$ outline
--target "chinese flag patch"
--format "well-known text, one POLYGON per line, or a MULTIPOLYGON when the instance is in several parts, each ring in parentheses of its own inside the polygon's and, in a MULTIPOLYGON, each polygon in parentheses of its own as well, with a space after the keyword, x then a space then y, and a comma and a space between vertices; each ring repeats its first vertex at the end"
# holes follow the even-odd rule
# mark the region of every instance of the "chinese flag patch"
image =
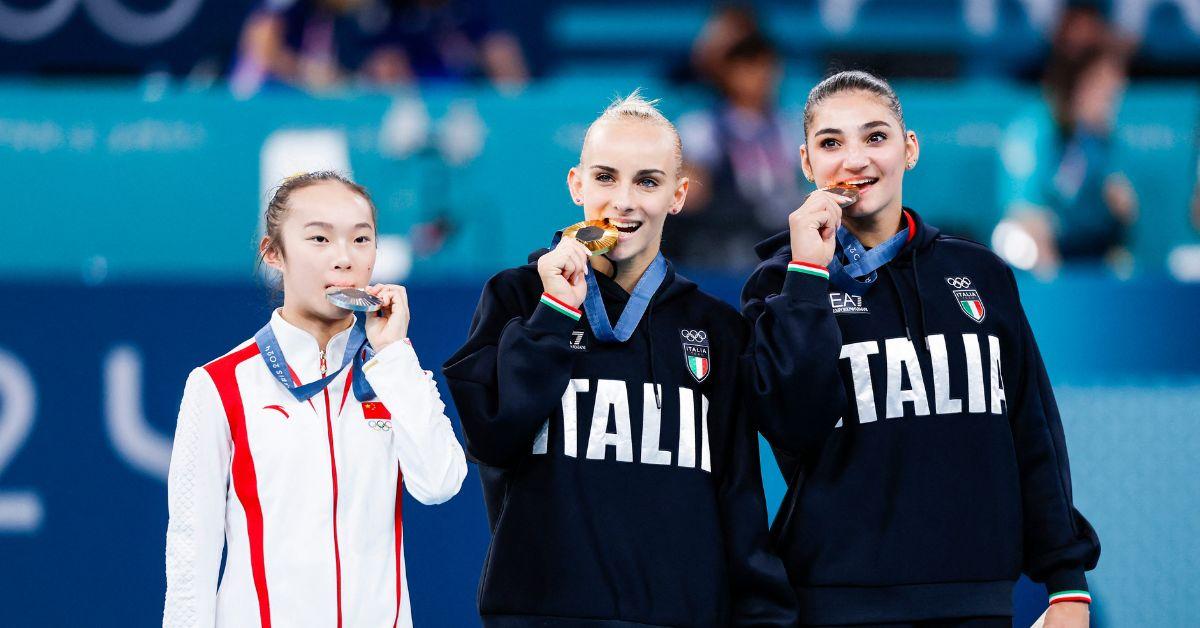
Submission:
POLYGON ((382 419, 389 420, 392 418, 390 412, 381 402, 374 401, 362 402, 362 407, 364 419, 382 419))

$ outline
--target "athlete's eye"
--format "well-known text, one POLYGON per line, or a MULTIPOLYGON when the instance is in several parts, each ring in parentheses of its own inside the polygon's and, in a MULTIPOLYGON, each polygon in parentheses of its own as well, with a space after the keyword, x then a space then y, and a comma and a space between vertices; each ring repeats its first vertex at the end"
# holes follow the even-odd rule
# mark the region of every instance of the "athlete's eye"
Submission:
POLYGON ((313 236, 307 239, 320 243, 325 243, 329 241, 325 236, 321 235, 317 235, 313 236))
POLYGON ((658 181, 652 178, 648 177, 642 179, 638 181, 638 186, 653 188, 659 185, 658 181))
POLYGON ((365 236, 360 236, 355 239, 355 242, 360 244, 367 243, 371 241, 371 236, 367 236, 363 235, 365 236))
POLYGON ((607 173, 599 173, 596 177, 597 181, 606 183, 614 181, 613 177, 607 173))
POLYGON ((831 138, 826 138, 819 143, 819 147, 826 149, 834 148, 838 145, 837 141, 831 138))
POLYGON ((871 134, 868 138, 868 143, 879 143, 887 140, 887 136, 884 132, 880 132, 876 132, 871 134))

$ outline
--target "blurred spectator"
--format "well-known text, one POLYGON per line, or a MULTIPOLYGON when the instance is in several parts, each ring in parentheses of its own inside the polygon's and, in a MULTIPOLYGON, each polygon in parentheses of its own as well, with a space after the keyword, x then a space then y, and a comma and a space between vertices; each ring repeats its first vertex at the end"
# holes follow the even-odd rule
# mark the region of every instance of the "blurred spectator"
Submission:
POLYGON ((804 200, 798 185, 798 148, 802 140, 801 131, 775 109, 782 70, 775 49, 761 34, 752 34, 730 46, 712 68, 720 98, 709 110, 690 113, 680 118, 678 126, 684 148, 685 168, 692 181, 685 211, 670 221, 664 247, 679 262, 693 267, 748 268, 755 264, 754 244, 784 227, 787 215, 804 200))
POLYGON ((733 46, 749 37, 762 34, 755 16, 751 7, 733 4, 728 4, 716 8, 708 18, 693 43, 687 60, 671 71, 671 78, 680 83, 700 83, 714 88, 721 74, 720 68, 728 52, 733 46))
POLYGON ((998 242, 996 248, 1016 266, 1050 274, 1064 261, 1098 261, 1105 258, 1111 264, 1128 258, 1123 247, 1128 230, 1137 217, 1137 197, 1126 176, 1114 169, 1111 140, 1117 107, 1127 85, 1127 52, 1106 25, 1096 23, 1094 9, 1073 9, 1063 18, 1080 27, 1080 33, 1063 34, 1061 28, 1043 82, 1043 103, 1012 120, 1002 144, 1001 204, 1009 217, 997 234, 1004 233, 1031 240, 1028 246, 1010 247, 998 242))
POLYGON ((245 96, 255 93, 267 82, 274 81, 312 91, 325 91, 353 81, 377 86, 404 85, 423 78, 468 79, 484 75, 499 87, 512 88, 523 86, 528 77, 520 46, 512 35, 494 28, 479 4, 446 0, 266 0, 249 18, 242 32, 232 83, 235 93, 245 96))

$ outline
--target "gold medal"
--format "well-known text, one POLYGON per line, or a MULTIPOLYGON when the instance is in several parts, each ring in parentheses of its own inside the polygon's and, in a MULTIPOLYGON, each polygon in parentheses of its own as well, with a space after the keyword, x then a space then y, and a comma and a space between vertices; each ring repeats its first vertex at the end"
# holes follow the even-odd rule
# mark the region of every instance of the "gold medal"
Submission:
POLYGON ((582 243, 590 251, 592 256, 602 255, 610 251, 616 244, 618 240, 618 229, 605 219, 579 222, 568 227, 563 230, 563 237, 573 238, 582 243))

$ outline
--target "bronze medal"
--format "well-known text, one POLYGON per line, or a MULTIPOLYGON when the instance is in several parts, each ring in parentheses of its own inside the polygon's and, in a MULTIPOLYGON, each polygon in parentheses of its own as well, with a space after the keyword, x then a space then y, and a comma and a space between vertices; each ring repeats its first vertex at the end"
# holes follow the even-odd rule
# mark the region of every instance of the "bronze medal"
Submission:
POLYGON ((857 201, 859 196, 857 186, 849 183, 840 183, 820 188, 821 191, 831 192, 838 195, 851 199, 848 203, 842 204, 843 208, 857 201))

